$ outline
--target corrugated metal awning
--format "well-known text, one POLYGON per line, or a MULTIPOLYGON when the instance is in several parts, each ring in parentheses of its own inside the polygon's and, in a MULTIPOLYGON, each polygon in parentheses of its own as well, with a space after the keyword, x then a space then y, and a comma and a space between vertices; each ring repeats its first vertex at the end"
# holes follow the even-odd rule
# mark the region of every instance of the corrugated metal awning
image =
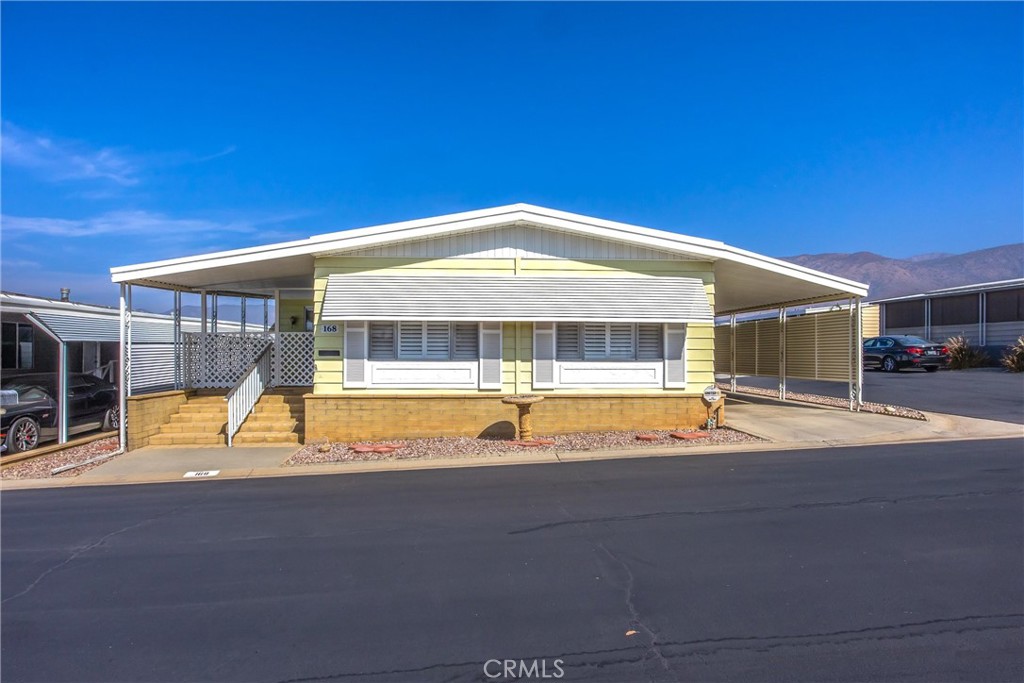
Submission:
MULTIPOLYGON (((57 313, 38 311, 31 314, 64 342, 94 341, 105 342, 119 342, 119 318, 116 314, 107 316, 57 313)), ((142 319, 133 315, 132 328, 132 341, 138 343, 174 343, 173 321, 169 319, 159 322, 142 319)), ((197 324, 182 323, 183 332, 194 328, 199 329, 197 324)))
POLYGON ((531 276, 400 276, 332 274, 328 279, 321 318, 328 320, 546 321, 713 322, 713 315, 701 279, 680 277, 553 277, 531 276))

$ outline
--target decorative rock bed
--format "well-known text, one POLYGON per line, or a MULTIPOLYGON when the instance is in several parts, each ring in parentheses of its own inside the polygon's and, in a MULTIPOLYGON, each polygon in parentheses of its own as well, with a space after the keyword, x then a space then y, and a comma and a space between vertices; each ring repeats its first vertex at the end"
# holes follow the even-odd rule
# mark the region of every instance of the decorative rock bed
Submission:
MULTIPOLYGON (((918 420, 927 421, 927 417, 921 411, 903 406, 865 402, 861 407, 861 412, 865 412, 890 415, 918 420)), ((787 400, 823 405, 849 409, 849 399, 839 398, 813 394, 786 392, 787 400)), ((774 398, 778 399, 778 391, 758 387, 740 386, 736 394, 749 394, 774 398)), ((719 389, 730 390, 728 383, 718 383, 719 389)))
POLYGON ((51 470, 60 467, 83 462, 95 457, 111 453, 117 450, 117 437, 109 437, 78 446, 68 448, 34 458, 20 461, 0 469, 0 479, 38 479, 56 477, 75 477, 111 460, 109 459, 86 465, 54 475, 51 470))
POLYGON ((343 443, 319 443, 306 445, 284 463, 289 466, 335 462, 460 458, 483 456, 494 456, 514 458, 518 455, 539 451, 548 452, 588 451, 658 447, 682 447, 763 441, 758 438, 727 428, 721 428, 708 432, 686 431, 667 431, 641 432, 637 431, 574 433, 534 439, 527 442, 465 437, 440 437, 387 442, 343 443), (639 439, 642 435, 654 439, 639 439))

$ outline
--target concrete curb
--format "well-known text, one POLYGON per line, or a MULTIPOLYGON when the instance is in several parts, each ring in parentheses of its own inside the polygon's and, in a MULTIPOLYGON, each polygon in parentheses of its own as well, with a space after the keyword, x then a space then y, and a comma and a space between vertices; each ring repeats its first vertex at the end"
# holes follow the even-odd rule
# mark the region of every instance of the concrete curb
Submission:
MULTIPOLYGON (((125 475, 103 478, 97 477, 83 481, 76 477, 45 479, 3 480, 0 484, 1 491, 97 486, 180 482, 187 483, 207 481, 342 474, 352 474, 482 467, 571 463, 623 459, 699 456, 733 453, 764 453, 799 450, 897 444, 924 443, 1024 438, 1024 427, 1006 424, 1021 433, 977 434, 952 434, 944 432, 938 434, 916 435, 912 433, 889 434, 858 439, 780 442, 771 441, 684 447, 674 446, 594 451, 552 451, 511 456, 482 456, 478 457, 392 461, 329 463, 306 465, 224 470, 216 477, 208 479, 184 479, 181 471, 134 475, 125 475)), ((941 422, 956 417, 929 413, 930 425, 932 414, 941 422)))

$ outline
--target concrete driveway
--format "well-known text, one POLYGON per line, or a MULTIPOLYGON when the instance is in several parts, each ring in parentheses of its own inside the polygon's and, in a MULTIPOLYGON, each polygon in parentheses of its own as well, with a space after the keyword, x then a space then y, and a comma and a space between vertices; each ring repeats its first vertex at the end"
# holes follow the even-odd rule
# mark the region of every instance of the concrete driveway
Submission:
MULTIPOLYGON (((928 373, 920 370, 905 370, 898 373, 886 373, 878 371, 864 371, 864 401, 905 406, 924 411, 1024 424, 1024 373, 1009 373, 997 368, 981 368, 971 370, 928 373)), ((846 398, 849 392, 846 383, 788 379, 787 386, 790 391, 846 398)), ((776 378, 762 377, 741 377, 740 385, 775 389, 778 383, 776 378)))

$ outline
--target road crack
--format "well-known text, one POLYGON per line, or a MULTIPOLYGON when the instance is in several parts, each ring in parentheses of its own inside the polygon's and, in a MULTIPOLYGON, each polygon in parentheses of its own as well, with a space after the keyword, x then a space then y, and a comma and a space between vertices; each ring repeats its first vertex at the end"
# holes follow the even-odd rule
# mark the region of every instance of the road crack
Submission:
POLYGON ((891 505, 1004 495, 1024 493, 1024 488, 1006 488, 978 491, 961 492, 946 494, 923 494, 899 497, 869 497, 845 501, 826 501, 802 503, 782 506, 739 507, 702 510, 663 511, 638 514, 558 521, 507 531, 507 535, 519 535, 568 526, 633 522, 651 519, 721 515, 742 515, 792 511, 814 510, 826 508, 840 508, 867 505, 891 505))

